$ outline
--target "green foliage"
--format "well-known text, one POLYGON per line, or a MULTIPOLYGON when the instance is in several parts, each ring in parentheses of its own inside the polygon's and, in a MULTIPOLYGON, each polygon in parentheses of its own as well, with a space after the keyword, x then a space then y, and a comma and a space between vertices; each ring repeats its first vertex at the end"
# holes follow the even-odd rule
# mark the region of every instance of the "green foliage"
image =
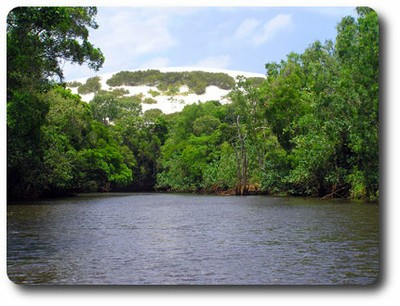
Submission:
POLYGON ((86 83, 78 87, 78 93, 83 95, 91 93, 95 93, 101 90, 101 88, 100 77, 96 76, 97 77, 88 78, 86 81, 86 83))
POLYGON ((160 110, 154 109, 146 112, 142 115, 137 115, 133 113, 129 116, 126 116, 116 121, 114 126, 111 126, 114 137, 120 143, 124 145, 134 156, 135 160, 135 164, 130 167, 133 173, 134 179, 128 187, 132 190, 151 190, 155 187, 155 182, 158 169, 157 159, 160 154, 161 147, 164 143, 168 129, 168 124, 164 115, 160 110))
POLYGON ((130 93, 128 89, 120 88, 116 88, 112 90, 111 89, 111 93, 119 97, 121 96, 128 95, 130 93))
POLYGON ((88 104, 81 101, 79 96, 71 93, 72 92, 56 85, 53 90, 43 95, 43 99, 49 106, 49 110, 46 116, 46 120, 45 125, 47 128, 51 127, 51 130, 66 137, 71 145, 78 150, 85 146, 85 136, 89 130, 92 118, 92 113, 88 104))
POLYGON ((145 71, 142 70, 138 71, 123 71, 119 72, 106 81, 107 85, 114 87, 115 86, 120 86, 124 85, 129 86, 139 86, 141 85, 156 86, 160 78, 161 72, 158 70, 147 70, 145 71))
POLYGON ((248 77, 247 80, 251 85, 255 87, 259 87, 265 80, 265 78, 259 77, 248 77))
POLYGON ((193 129, 194 133, 196 136, 205 135, 209 135, 213 133, 218 127, 221 123, 219 119, 211 115, 204 115, 204 116, 197 118, 193 123, 193 129))
POLYGON ((289 54, 285 62, 266 64, 268 78, 260 84, 248 79, 239 78, 236 86, 230 94, 231 104, 204 111, 206 104, 187 107, 174 118, 169 137, 163 147, 160 162, 162 169, 158 176, 158 187, 176 190, 205 190, 211 192, 234 188, 237 194, 249 193, 252 186, 259 186, 262 191, 270 193, 285 193, 326 197, 346 197, 376 199, 379 195, 379 123, 378 119, 379 33, 377 14, 368 8, 358 8, 359 18, 345 17, 338 26, 338 34, 335 45, 330 41, 323 43, 317 41, 309 46, 302 54, 289 54))
POLYGON ((347 180, 350 185, 351 185, 350 194, 351 198, 356 199, 365 199, 367 196, 366 187, 365 176, 363 172, 355 169, 347 176, 347 180))
POLYGON ((98 9, 91 7, 17 7, 10 12, 7 17, 7 78, 9 88, 32 86, 37 87, 48 83, 48 77, 58 77, 62 79, 63 75, 60 63, 64 60, 80 64, 87 62, 90 68, 97 70, 101 67, 104 61, 104 57, 100 50, 92 45, 88 40, 89 33, 88 28, 96 29, 98 26, 94 19, 98 9))
POLYGON ((42 147, 45 152, 41 177, 46 184, 43 188, 43 192, 92 191, 107 191, 113 186, 126 185, 132 181, 132 170, 128 167, 135 163, 133 155, 124 146, 117 143, 113 137, 110 130, 93 120, 92 114, 88 104, 81 101, 77 95, 73 95, 70 91, 58 87, 46 94, 44 99, 49 101, 50 109, 47 115, 47 122, 42 128, 42 147))
POLYGON ((147 104, 157 104, 157 101, 154 99, 148 97, 146 98, 142 101, 142 103, 147 104))
POLYGON ((296 194, 314 195, 335 197, 340 196, 375 198, 379 192, 379 123, 378 118, 379 58, 379 27, 376 13, 367 8, 358 8, 359 18, 346 17, 339 23, 336 44, 328 41, 324 45, 317 41, 313 44, 301 55, 290 55, 286 62, 267 64, 268 78, 262 88, 266 98, 266 116, 268 121, 282 146, 286 151, 291 170, 284 178, 287 190, 296 194))
POLYGON ((216 158, 205 166, 205 168, 203 171, 203 178, 202 187, 205 191, 212 192, 227 190, 234 188, 236 183, 236 175, 237 173, 235 156, 234 151, 232 147, 229 143, 225 142, 220 145, 220 153, 219 158, 216 158))
POLYGON ((44 121, 49 108, 48 104, 40 99, 39 95, 32 93, 14 91, 12 97, 7 102, 7 171, 8 195, 25 194, 39 194, 40 184, 36 179, 37 175, 41 168, 41 162, 43 155, 43 150, 41 147, 41 127, 44 121))
POLYGON ((351 121, 351 126, 348 131, 349 147, 354 153, 353 162, 354 167, 363 173, 367 197, 375 197, 379 190, 379 24, 377 14, 370 8, 361 7, 356 9, 359 15, 357 21, 351 18, 345 18, 338 26, 338 35, 336 43, 336 48, 338 55, 338 59, 341 66, 340 75, 342 82, 340 89, 340 93, 349 101, 348 105, 351 121))
MULTIPOLYGON (((120 86, 124 85, 129 86, 139 86, 143 85, 152 86, 156 86, 158 90, 168 95, 176 95, 179 91, 180 87, 185 85, 189 87, 190 91, 200 95, 204 94, 207 86, 216 86, 222 89, 228 90, 233 88, 235 84, 234 79, 225 73, 213 73, 201 71, 181 72, 161 72, 158 70, 148 70, 144 71, 140 70, 141 71, 122 71, 112 76, 112 77, 106 81, 109 86, 120 86)), ((157 92, 152 91, 151 94, 157 95, 157 92)))
POLYGON ((148 92, 153 98, 158 96, 161 94, 159 93, 161 92, 150 89, 148 92))
POLYGON ((81 183, 82 188, 91 191, 109 191, 111 184, 120 184, 124 185, 132 181, 132 172, 124 162, 123 164, 123 156, 119 151, 117 146, 106 145, 105 147, 84 150, 78 153, 78 166, 80 170, 78 179, 81 183))
MULTIPOLYGON (((94 97, 88 105, 69 90, 48 81, 47 76, 63 76, 58 65, 60 59, 67 59, 80 63, 86 59, 94 69, 102 64, 102 54, 87 42, 87 27, 97 27, 93 20, 95 8, 56 8, 18 8, 9 13, 7 33, 8 77, 7 108, 7 172, 8 194, 35 196, 73 192, 123 190, 166 190, 196 192, 233 192, 240 194, 258 192, 327 197, 341 197, 377 199, 379 195, 379 29, 376 13, 369 8, 357 8, 359 18, 345 17, 338 25, 338 34, 335 42, 314 42, 301 54, 292 53, 279 63, 266 64, 267 79, 239 77, 236 81, 226 75, 196 71, 180 73, 162 73, 157 70, 120 72, 106 82, 111 86, 155 86, 163 93, 173 97, 186 85, 190 92, 202 93, 211 85, 230 90, 229 98, 231 103, 223 105, 217 101, 187 105, 180 113, 166 115, 156 108, 142 113, 141 103, 155 103, 153 98, 144 99, 143 95, 127 96, 128 92, 120 87, 109 91, 101 90, 98 76, 90 79, 78 89, 81 94, 94 93, 94 97), (43 54, 55 56, 47 58, 43 54)), ((161 92, 148 91, 154 98, 161 92)))
POLYGON ((280 146, 278 141, 275 136, 271 136, 269 141, 266 144, 264 160, 260 182, 261 184, 261 190, 270 194, 277 194, 289 191, 288 190, 288 186, 285 180, 289 172, 290 168, 288 157, 286 151, 280 146))
MULTIPOLYGON (((94 18, 97 12, 96 8, 90 7, 17 7, 10 12, 7 17, 7 186, 8 196, 34 196, 49 192, 53 188, 69 188, 72 169, 73 151, 71 147, 74 142, 80 142, 78 135, 71 142, 63 133, 71 132, 75 127, 71 126, 67 127, 61 118, 57 118, 52 110, 53 106, 46 97, 46 92, 51 92, 54 82, 49 80, 57 77, 61 80, 63 76, 61 66, 61 62, 66 61, 81 64, 85 62, 94 70, 98 70, 104 62, 104 58, 100 50, 94 47, 88 40, 88 28, 98 28, 94 18), (54 130, 50 127, 54 123, 64 125, 54 130)), ((72 119, 71 113, 67 113, 65 121, 72 119)))
POLYGON ((141 96, 135 96, 121 97, 119 93, 111 92, 101 92, 92 99, 89 104, 92 109, 94 118, 105 124, 109 124, 113 122, 126 116, 130 116, 132 114, 138 115, 141 111, 141 96))
POLYGON ((221 143, 219 126, 220 120, 218 117, 221 113, 219 109, 224 107, 219 104, 211 101, 204 104, 194 104, 186 106, 183 111, 175 117, 170 130, 170 136, 162 147, 159 162, 161 169, 157 176, 157 188, 183 191, 194 191, 202 189, 204 172, 207 166, 218 154, 219 146, 221 143), (211 128, 206 123, 211 123, 211 128))
POLYGON ((66 136, 58 133, 49 126, 42 127, 42 136, 43 138, 42 145, 45 149, 43 159, 43 168, 40 169, 39 176, 36 178, 37 182, 41 184, 38 191, 45 193, 51 193, 56 190, 59 192, 63 192, 74 189, 74 170, 76 154, 76 151, 70 143, 66 136))
POLYGON ((288 56, 287 62, 282 61, 280 65, 266 65, 269 76, 262 88, 266 100, 265 105, 266 107, 264 111, 267 119, 282 146, 285 150, 289 150, 293 147, 291 140, 294 132, 292 127, 300 117, 306 113, 307 101, 304 97, 304 92, 307 88, 304 83, 306 76, 301 66, 301 59, 299 55, 293 53, 288 56))
POLYGON ((83 84, 77 81, 71 81, 73 82, 69 82, 68 81, 67 86, 71 88, 75 88, 83 85, 83 84))

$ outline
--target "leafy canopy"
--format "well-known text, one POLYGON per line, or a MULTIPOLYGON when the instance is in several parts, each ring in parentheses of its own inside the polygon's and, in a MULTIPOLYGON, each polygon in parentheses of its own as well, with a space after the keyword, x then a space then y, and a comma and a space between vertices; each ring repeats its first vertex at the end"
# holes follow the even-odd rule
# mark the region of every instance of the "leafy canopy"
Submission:
POLYGON ((61 81, 63 77, 62 66, 63 61, 67 61, 80 64, 87 63, 91 69, 98 70, 104 62, 104 57, 101 51, 89 42, 89 27, 97 30, 98 26, 94 19, 98 10, 94 7, 17 7, 10 12, 7 17, 7 72, 9 89, 22 86, 44 84, 51 78, 58 77, 61 81))

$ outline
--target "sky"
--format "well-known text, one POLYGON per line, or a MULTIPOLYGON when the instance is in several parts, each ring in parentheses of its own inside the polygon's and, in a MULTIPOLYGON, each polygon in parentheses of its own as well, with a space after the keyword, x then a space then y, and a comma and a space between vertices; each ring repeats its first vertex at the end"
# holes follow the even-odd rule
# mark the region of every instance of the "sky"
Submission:
POLYGON ((65 81, 94 76, 98 74, 110 73, 126 70, 172 67, 204 67, 228 69, 265 74, 265 63, 283 61, 290 52, 302 53, 308 46, 317 40, 322 42, 335 39, 337 25, 344 16, 356 16, 355 7, 191 7, 98 7, 97 22, 100 28, 90 31, 89 40, 97 47, 101 49, 106 59, 102 69, 97 73, 84 66, 63 64, 65 81))

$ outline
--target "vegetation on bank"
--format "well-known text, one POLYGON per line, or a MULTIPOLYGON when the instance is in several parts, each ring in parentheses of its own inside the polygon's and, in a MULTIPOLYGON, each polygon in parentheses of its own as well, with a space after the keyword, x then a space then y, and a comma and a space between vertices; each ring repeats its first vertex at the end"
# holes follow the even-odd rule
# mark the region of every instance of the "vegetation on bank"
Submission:
POLYGON ((185 85, 199 93, 210 84, 231 90, 229 97, 231 103, 223 105, 217 101, 187 105, 182 112, 167 115, 156 109, 142 113, 140 96, 127 97, 125 91, 118 89, 106 92, 98 88, 99 80, 93 77, 84 84, 73 84, 85 92, 95 92, 93 100, 87 104, 67 89, 64 83, 51 81, 56 76, 62 79, 60 59, 87 64, 95 70, 100 68, 104 60, 102 53, 87 40, 88 27, 96 28, 96 8, 49 7, 45 8, 15 8, 7 17, 7 196, 39 196, 92 191, 110 191, 161 190, 247 194, 255 192, 287 194, 308 196, 377 199, 379 195, 379 29, 377 14, 369 8, 357 8, 358 18, 346 17, 338 23, 336 42, 313 42, 302 54, 292 53, 279 63, 266 63, 266 80, 229 79, 222 73, 214 82, 210 74, 201 72, 172 74, 151 70, 139 73, 121 72, 109 80, 111 86, 130 85, 146 85, 170 88, 185 85))

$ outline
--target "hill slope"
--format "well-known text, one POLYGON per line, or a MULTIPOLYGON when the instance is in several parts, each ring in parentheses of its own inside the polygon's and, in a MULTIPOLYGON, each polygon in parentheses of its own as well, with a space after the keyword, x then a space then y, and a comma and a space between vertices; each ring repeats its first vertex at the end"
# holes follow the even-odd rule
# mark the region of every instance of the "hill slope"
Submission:
POLYGON ((218 100, 222 103, 228 103, 226 96, 235 85, 235 81, 238 76, 243 76, 251 79, 255 82, 260 82, 266 77, 261 74, 247 72, 222 69, 191 67, 171 67, 169 68, 163 68, 147 70, 139 70, 123 71, 116 73, 103 74, 92 78, 76 80, 67 84, 74 93, 79 93, 84 101, 88 102, 94 97, 94 93, 100 90, 104 90, 108 91, 117 89, 123 90, 126 96, 140 95, 143 102, 142 107, 143 111, 156 108, 161 110, 166 114, 181 111, 185 105, 213 100, 218 100))

